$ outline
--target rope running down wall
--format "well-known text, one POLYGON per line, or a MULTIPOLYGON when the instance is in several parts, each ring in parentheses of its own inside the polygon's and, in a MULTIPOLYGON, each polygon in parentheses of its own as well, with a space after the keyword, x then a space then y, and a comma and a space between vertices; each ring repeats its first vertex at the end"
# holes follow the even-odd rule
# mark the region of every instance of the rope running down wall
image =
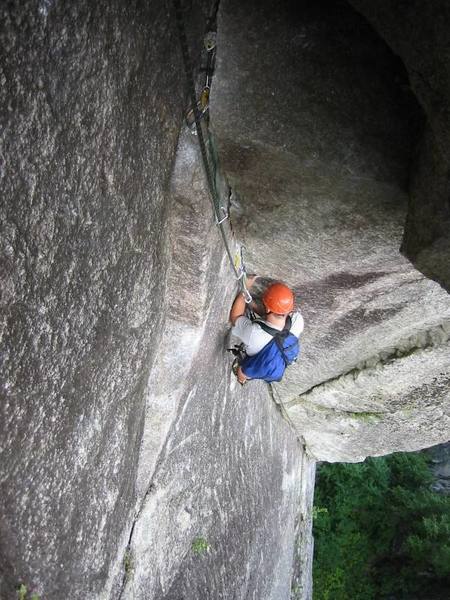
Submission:
MULTIPOLYGON (((199 107, 197 101, 193 66, 191 61, 187 37, 185 28, 182 4, 182 0, 173 0, 185 71, 186 78, 189 90, 190 100, 195 121, 196 130, 202 158, 202 161, 209 189, 211 202, 216 223, 219 228, 230 264, 235 276, 239 283, 247 303, 251 302, 252 298, 245 284, 246 274, 243 264, 240 272, 236 267, 234 259, 229 246, 223 223, 223 218, 221 214, 221 205, 215 182, 214 174, 209 161, 199 107)), ((211 143, 209 131, 205 126, 208 143, 211 143)))

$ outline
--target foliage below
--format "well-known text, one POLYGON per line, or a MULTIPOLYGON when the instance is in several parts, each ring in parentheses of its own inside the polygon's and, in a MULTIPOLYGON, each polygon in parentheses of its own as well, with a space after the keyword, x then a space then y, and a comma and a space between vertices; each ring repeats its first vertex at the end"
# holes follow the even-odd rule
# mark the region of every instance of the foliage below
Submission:
POLYGON ((315 496, 314 525, 315 547, 313 574, 314 580, 314 600, 440 600, 450 597, 450 497, 429 490, 432 478, 424 455, 419 453, 399 453, 387 457, 370 459, 358 464, 324 464, 319 468, 315 496))

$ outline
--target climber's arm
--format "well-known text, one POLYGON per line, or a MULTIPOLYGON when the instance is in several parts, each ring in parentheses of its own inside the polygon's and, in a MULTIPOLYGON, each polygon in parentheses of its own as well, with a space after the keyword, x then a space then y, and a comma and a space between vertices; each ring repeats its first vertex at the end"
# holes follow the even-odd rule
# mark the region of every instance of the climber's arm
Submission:
MULTIPOLYGON (((237 319, 241 316, 245 315, 246 308, 246 304, 243 292, 239 292, 236 297, 231 308, 229 319, 232 325, 234 326, 237 319)), ((246 285, 247 289, 250 289, 256 280, 258 276, 249 276, 246 280, 246 285)))
POLYGON ((237 319, 245 314, 246 304, 243 293, 239 292, 236 297, 232 305, 229 317, 230 322, 234 326, 237 319))

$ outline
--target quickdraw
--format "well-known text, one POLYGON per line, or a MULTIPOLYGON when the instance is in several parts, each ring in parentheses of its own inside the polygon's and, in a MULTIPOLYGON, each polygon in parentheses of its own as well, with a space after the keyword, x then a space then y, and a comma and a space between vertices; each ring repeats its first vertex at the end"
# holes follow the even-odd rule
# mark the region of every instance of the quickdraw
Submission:
MULTIPOLYGON (((200 119, 207 119, 209 115, 209 100, 211 87, 215 66, 216 44, 217 33, 214 31, 209 31, 204 38, 204 47, 207 53, 205 72, 205 82, 197 104, 200 115, 200 119)), ((193 135, 197 135, 194 112, 193 108, 190 106, 185 115, 186 123, 193 135)))
POLYGON ((201 122, 209 107, 209 92, 214 65, 216 46, 216 39, 215 32, 211 31, 205 36, 204 45, 208 53, 206 72, 206 80, 203 92, 208 88, 206 109, 202 105, 201 100, 197 101, 193 67, 191 62, 188 43, 185 28, 181 0, 173 0, 178 28, 186 78, 188 85, 191 104, 191 108, 200 149, 204 169, 209 189, 211 202, 215 220, 221 234, 226 252, 231 266, 242 290, 246 302, 250 303, 253 299, 246 285, 246 273, 243 258, 243 247, 238 248, 239 259, 238 266, 235 266, 236 252, 234 258, 231 252, 223 224, 229 216, 228 208, 223 207, 216 188, 214 173, 210 165, 205 139, 205 134, 210 142, 208 127, 203 130, 201 122))
POLYGON ((253 299, 247 287, 247 275, 243 256, 245 247, 241 245, 237 245, 234 260, 234 265, 236 276, 240 283, 245 301, 247 304, 251 303, 253 299))

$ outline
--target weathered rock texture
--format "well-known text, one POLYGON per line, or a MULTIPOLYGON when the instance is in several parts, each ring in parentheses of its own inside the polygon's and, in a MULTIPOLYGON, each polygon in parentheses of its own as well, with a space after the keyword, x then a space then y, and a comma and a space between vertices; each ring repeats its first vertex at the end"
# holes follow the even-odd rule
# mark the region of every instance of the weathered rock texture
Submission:
POLYGON ((427 452, 428 456, 431 460, 431 469, 434 477, 434 481, 432 485, 432 489, 443 494, 450 494, 450 442, 430 448, 427 452))
POLYGON ((290 598, 296 522, 302 495, 306 507, 312 500, 312 488, 302 494, 301 483, 304 472, 311 468, 295 432, 276 409, 263 383, 240 388, 230 370, 230 359, 226 352, 227 314, 235 288, 217 230, 213 222, 196 140, 191 133, 181 135, 173 181, 173 196, 168 217, 171 262, 168 273, 167 304, 167 325, 159 347, 149 389, 138 483, 141 502, 130 541, 131 575, 124 588, 122 598, 133 600, 152 598, 169 600, 207 598, 230 598, 280 600, 290 598), (197 539, 209 545, 208 552, 195 553, 197 539))
POLYGON ((291 369, 279 389, 293 419, 315 457, 326 460, 360 460, 369 455, 425 447, 448 439, 450 406, 449 377, 449 345, 450 299, 440 286, 422 276, 399 252, 407 202, 406 186, 421 113, 407 85, 404 68, 365 21, 344 2, 257 3, 226 0, 221 3, 217 79, 212 101, 213 124, 223 167, 240 200, 235 210, 236 232, 246 245, 250 269, 265 275, 286 280, 295 287, 306 322, 301 360, 291 369))
POLYGON ((408 213, 403 241, 402 249, 421 271, 439 282, 450 291, 450 113, 449 105, 450 91, 450 42, 449 38, 450 4, 444 0, 437 0, 433 2, 384 0, 373 2, 369 0, 350 0, 351 4, 363 14, 402 60, 407 70, 410 85, 427 116, 423 135, 412 172, 408 213))
MULTIPOLYGON (((134 509, 136 475, 149 373, 164 320, 164 284, 168 259, 164 245, 169 182, 184 103, 184 85, 178 39, 170 4, 116 1, 42 2, 2 2, 0 21, 1 175, 1 389, 0 598, 11 599, 19 581, 40 593, 44 599, 109 597, 111 587, 121 578, 123 549, 127 543, 134 509)), ((189 22, 190 30, 200 41, 206 13, 195 2, 189 22)))
POLYGON ((302 457, 301 483, 300 506, 299 517, 297 523, 297 536, 295 548, 294 565, 291 589, 291 600, 311 600, 313 592, 313 569, 314 541, 312 533, 313 527, 313 507, 314 491, 316 468, 316 461, 312 459, 305 451, 302 457))
MULTIPOLYGON (((9 600, 20 581, 47 600, 225 599, 287 600, 291 594, 307 599, 311 594, 311 508, 315 458, 357 460, 369 454, 416 448, 446 440, 449 420, 449 298, 438 284, 427 279, 398 253, 407 206, 406 188, 412 152, 423 117, 410 91, 403 67, 365 22, 343 2, 222 1, 219 25, 219 59, 211 114, 221 161, 234 190, 233 229, 247 245, 249 264, 264 275, 288 280, 295 286, 307 322, 302 359, 275 393, 256 381, 241 389, 230 375, 230 358, 225 354, 226 321, 235 286, 211 213, 195 137, 180 130, 185 88, 172 2, 41 1, 5 2, 0 9, 1 184, 1 336, 0 599, 9 600), (286 402, 297 431, 280 415, 272 399, 279 396, 286 402)), ((446 146, 436 132, 448 116, 443 103, 433 112, 433 93, 413 84, 428 120, 413 188, 405 240, 407 252, 426 262, 445 241, 446 146), (437 186, 426 208, 420 199, 427 186, 437 186)), ((193 53, 197 58, 211 2, 197 0, 184 11, 193 53)), ((410 26, 398 51, 411 73, 417 55, 407 58, 416 41, 410 26)), ((444 281, 443 269, 434 258, 433 277, 444 281)), ((227 198, 227 183, 219 177, 219 186, 227 198)))
MULTIPOLYGON (((231 360, 225 351, 228 311, 236 287, 212 216, 195 138, 190 133, 181 135, 175 171, 174 162, 184 104, 184 76, 171 2, 133 3, 117 0, 113 2, 67 2, 11 3, 1 7, 2 193, 2 331, 0 599, 9 600, 20 582, 46 600, 83 600, 123 598, 245 598, 281 600, 289 598, 304 456, 295 431, 283 420, 263 384, 242 391, 231 377, 231 360), (210 546, 206 554, 195 554, 198 538, 210 546)), ((208 5, 194 3, 184 15, 194 56, 201 43, 208 5)))

